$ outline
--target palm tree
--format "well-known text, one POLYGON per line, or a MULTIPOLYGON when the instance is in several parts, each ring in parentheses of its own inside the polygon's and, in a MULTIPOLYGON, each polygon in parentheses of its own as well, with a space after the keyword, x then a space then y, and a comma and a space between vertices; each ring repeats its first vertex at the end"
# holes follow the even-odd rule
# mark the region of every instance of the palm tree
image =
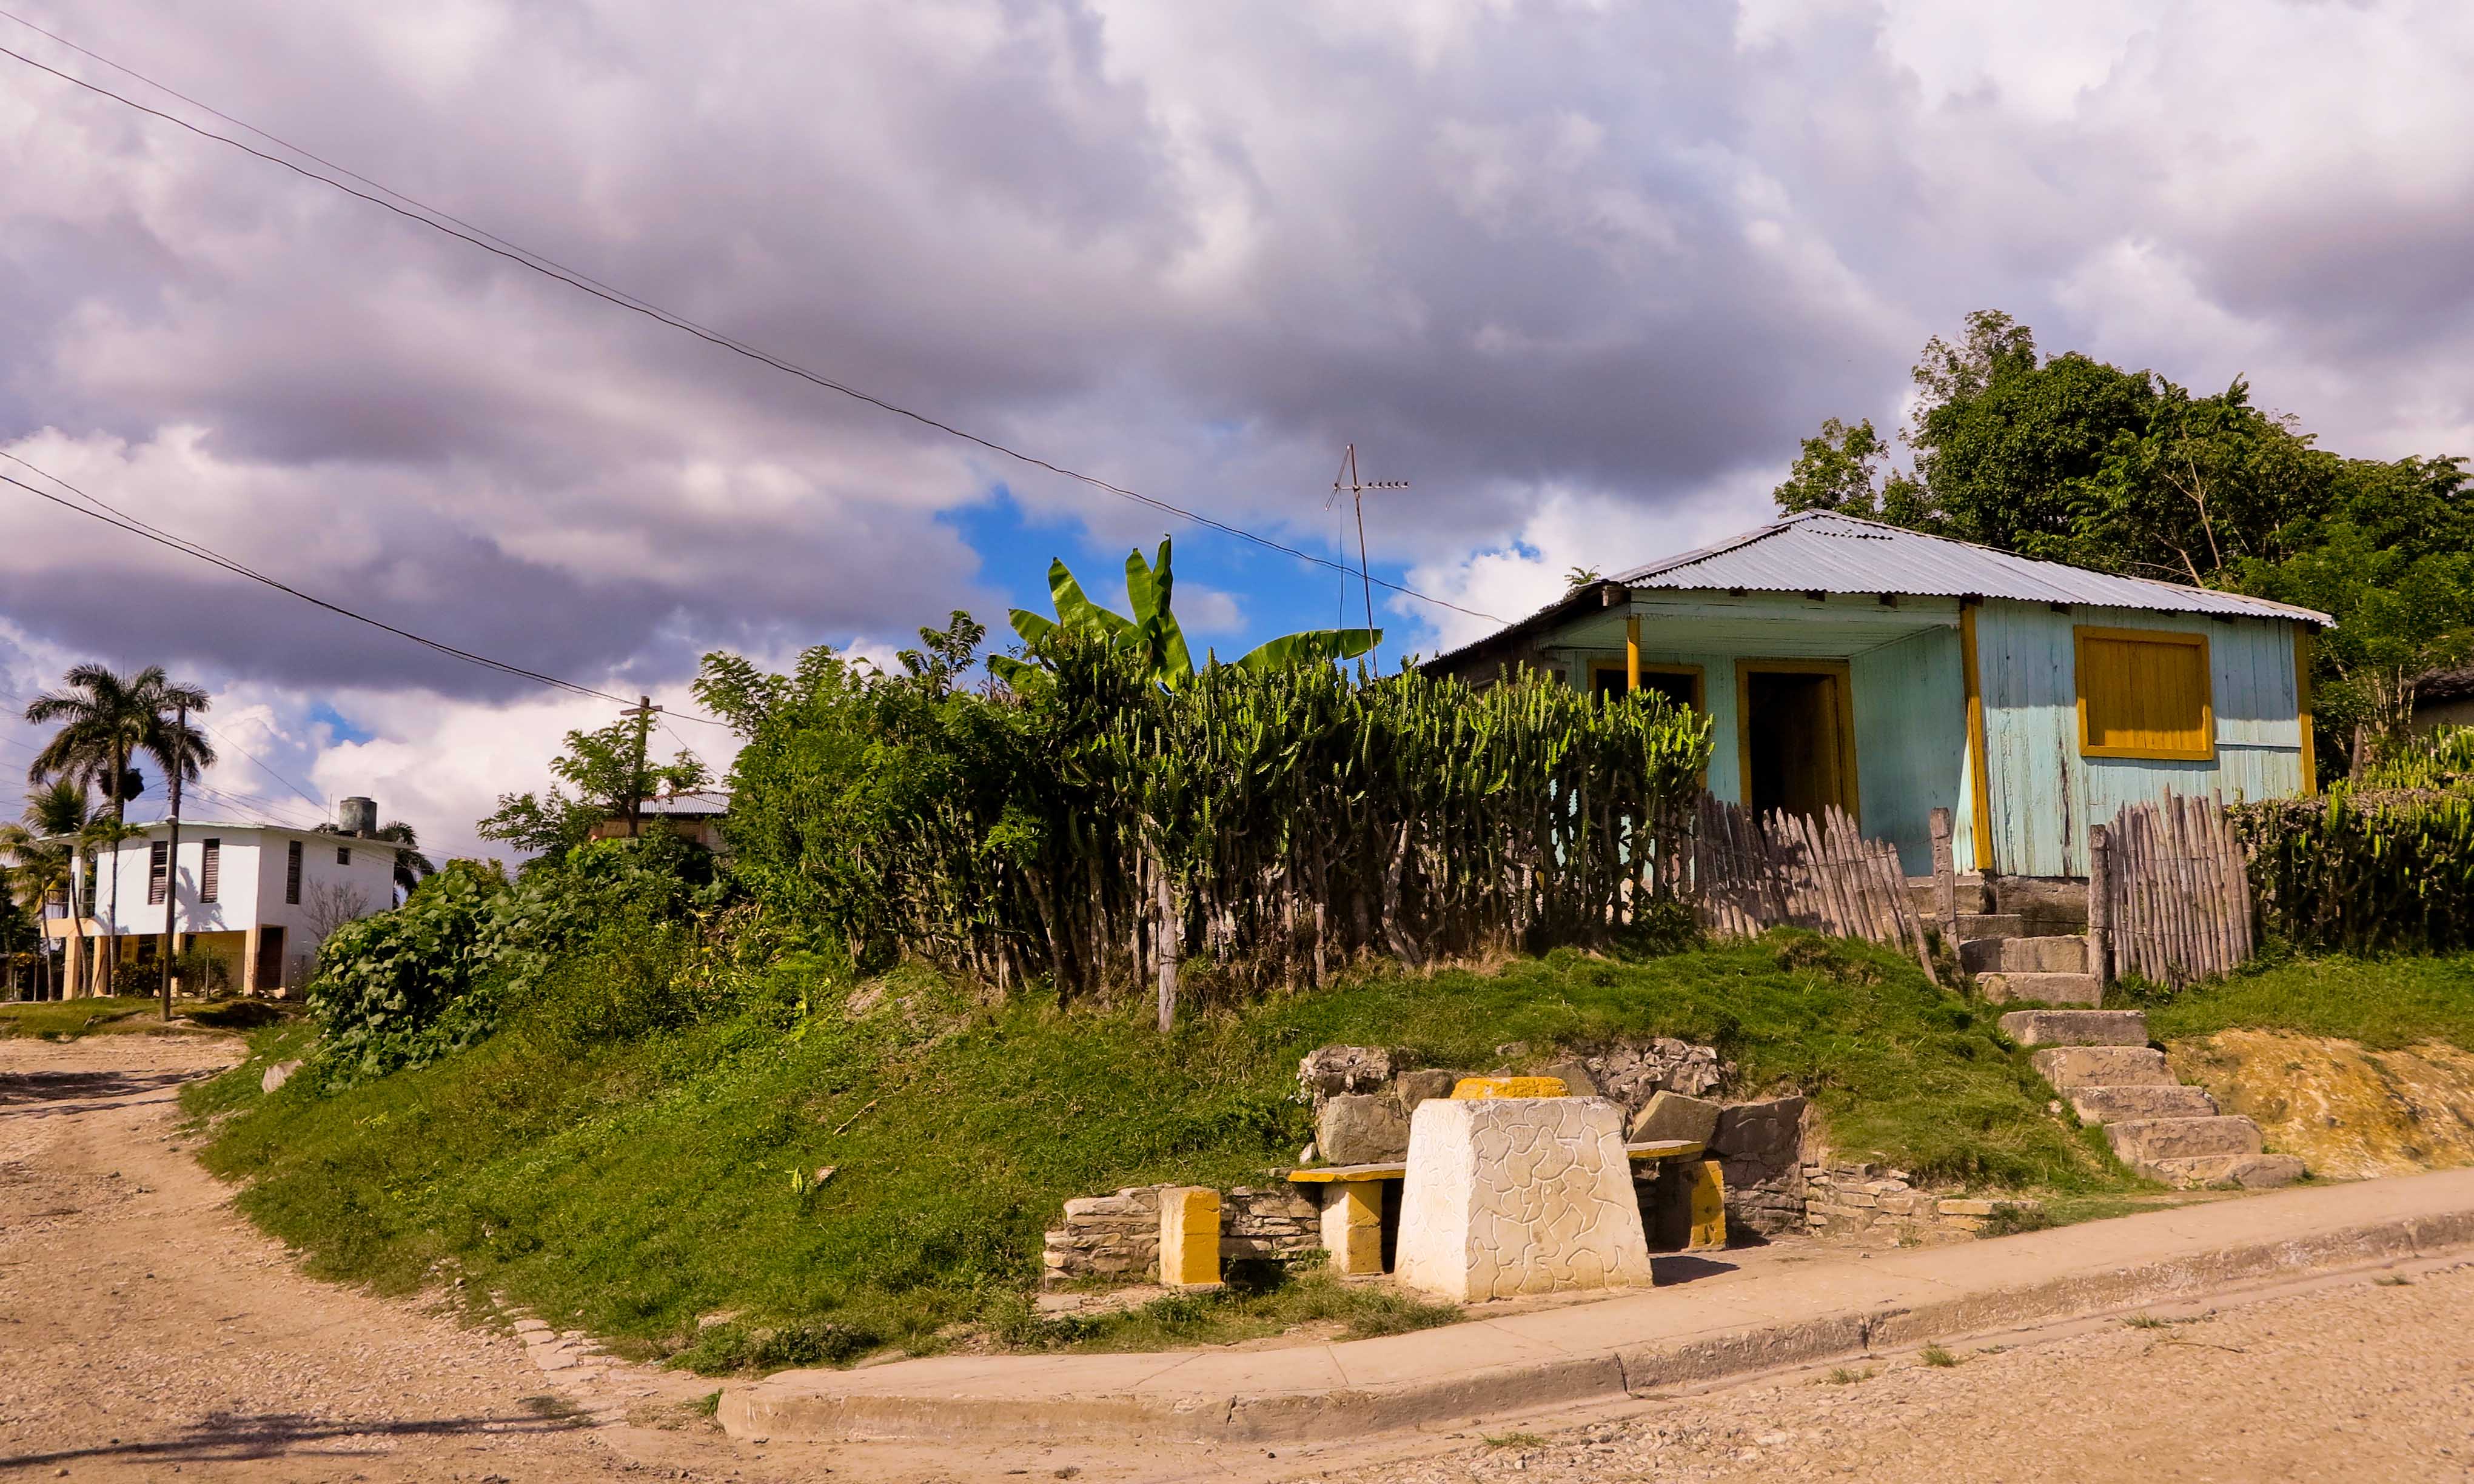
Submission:
MULTIPOLYGON (((69 952, 83 951, 83 914, 79 898, 83 846, 86 843, 93 816, 85 784, 64 777, 30 793, 20 822, 0 825, 0 851, 11 857, 4 882, 17 900, 34 912, 39 932, 42 905, 56 894, 65 897, 69 914, 69 952)), ((41 959, 48 971, 48 953, 41 959)))
MULTIPOLYGON (((126 831, 125 807, 139 782, 129 764, 140 753, 155 758, 168 776, 191 781, 217 759, 212 747, 199 729, 175 719, 177 711, 204 712, 211 700, 202 686, 171 681, 161 666, 149 666, 133 676, 123 676, 99 663, 89 662, 71 668, 59 690, 44 692, 28 705, 24 715, 31 724, 60 724, 60 729, 35 759, 28 776, 37 783, 64 778, 103 786, 114 834, 126 831)), ((97 985, 98 993, 110 992, 112 955, 106 953, 97 985)), ((115 910, 117 870, 110 873, 115 910)))
MULTIPOLYGON (((401 848, 397 852, 394 873, 394 885, 408 897, 425 879, 437 871, 437 864, 418 850, 419 843, 416 828, 404 821, 393 821, 380 826, 368 838, 392 843, 401 848)), ((341 833, 340 826, 329 824, 317 826, 320 833, 341 833)))

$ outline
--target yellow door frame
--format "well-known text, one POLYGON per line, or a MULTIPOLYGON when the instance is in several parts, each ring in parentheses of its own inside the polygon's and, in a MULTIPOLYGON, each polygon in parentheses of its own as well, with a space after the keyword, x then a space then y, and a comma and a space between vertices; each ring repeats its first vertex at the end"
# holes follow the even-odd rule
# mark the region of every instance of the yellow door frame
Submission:
POLYGON ((1994 858, 1985 718, 1978 660, 1977 625, 1980 599, 1961 598, 1960 634, 1965 690, 1967 756, 1970 778, 1970 811, 1974 867, 1980 874, 1993 872, 1994 858))
POLYGON ((1749 693, 1751 677, 1756 674, 1824 675, 1831 678, 1839 737, 1839 764, 1843 780, 1841 805, 1852 820, 1860 824, 1860 802, 1852 700, 1852 674, 1849 660, 1815 658, 1740 658, 1736 660, 1738 754, 1740 798, 1747 809, 1753 807, 1750 747, 1751 722, 1749 693))

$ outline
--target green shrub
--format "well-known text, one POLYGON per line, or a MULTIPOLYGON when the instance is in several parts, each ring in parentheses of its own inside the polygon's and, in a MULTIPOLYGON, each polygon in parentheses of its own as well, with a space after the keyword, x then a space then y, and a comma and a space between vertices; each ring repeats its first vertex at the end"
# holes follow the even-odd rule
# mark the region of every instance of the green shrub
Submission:
POLYGON ((2338 788, 2323 797, 2236 805, 2228 811, 2249 853, 2251 889, 2265 937, 2298 948, 2350 953, 2443 952, 2474 945, 2474 790, 2371 792, 2338 788))
MULTIPOLYGON (((403 1067, 418 1066, 481 1040, 497 1028, 505 1006, 544 983, 550 970, 614 923, 631 923, 656 936, 721 898, 707 853, 666 833, 638 839, 594 842, 511 881, 497 864, 456 860, 422 883, 401 907, 342 925, 321 945, 319 969, 304 997, 324 1032, 315 1076, 330 1089, 403 1067)), ((565 999, 545 1023, 564 1023, 576 1038, 624 1039, 677 1021, 669 982, 678 955, 677 943, 667 939, 645 952, 612 960, 612 973, 586 985, 563 981, 565 999)))

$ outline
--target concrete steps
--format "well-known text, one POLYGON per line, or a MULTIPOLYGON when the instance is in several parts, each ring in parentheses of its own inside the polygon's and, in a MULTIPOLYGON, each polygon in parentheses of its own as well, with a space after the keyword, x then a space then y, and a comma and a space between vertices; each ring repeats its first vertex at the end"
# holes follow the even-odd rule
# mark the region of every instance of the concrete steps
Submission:
POLYGON ((1996 937, 1962 940, 1959 945, 1960 966, 1972 975, 1995 972, 2081 974, 2087 972, 2086 939, 2081 936, 2055 937, 1996 937))
POLYGON ((2068 1090, 2063 1094, 2082 1122, 2103 1124, 2142 1119, 2210 1117, 2220 1112, 2211 1096, 2203 1089, 2181 1085, 2138 1085, 2080 1088, 2068 1090))
POLYGON ((2273 1188, 2292 1184, 2306 1172, 2300 1159, 2288 1155, 2261 1154, 2206 1156, 2157 1160, 2139 1166, 2142 1174, 2165 1184, 2188 1189, 2231 1184, 2247 1188, 2273 1188))
POLYGON ((2068 1010, 2026 1010, 2008 1013, 2000 1017, 2000 1029, 2022 1046, 2147 1046, 2148 1037, 2143 1011, 2068 1010))
POLYGON ((2030 1060, 2036 1070, 2055 1089, 2065 1092, 2081 1088, 2143 1085, 2178 1085, 2161 1051, 2144 1046, 2050 1047, 2033 1052, 2030 1060))
POLYGON ((1988 1001, 1999 1004, 2026 1003, 2095 1007, 2102 1001, 2101 986, 2095 975, 2081 972, 2001 972, 1980 973, 1977 978, 1977 989, 1988 1001))
POLYGON ((2261 1131, 2250 1117, 2221 1114, 2206 1090, 2178 1083, 2162 1052, 2147 1045, 2145 1014, 2136 1011, 2033 1010, 2008 1013, 1999 1021, 2001 1031, 2031 1051, 2030 1062, 2085 1123, 2101 1125, 2116 1156, 2145 1177, 2185 1189, 2227 1184, 2261 1189, 2290 1184, 2306 1173, 2299 1159, 2265 1153, 2261 1131))
POLYGON ((2135 1166, 2161 1160, 2264 1154, 2262 1133, 2250 1117, 2236 1115, 2137 1119, 2105 1124, 2105 1134, 2118 1158, 2135 1166))
MULTIPOLYGON (((1956 921, 1957 938, 1962 942, 1979 939, 2022 936, 2025 931, 2025 919, 2017 914, 1973 913, 1962 912, 1956 921)), ((1937 917, 1926 921, 1938 922, 1937 917)))

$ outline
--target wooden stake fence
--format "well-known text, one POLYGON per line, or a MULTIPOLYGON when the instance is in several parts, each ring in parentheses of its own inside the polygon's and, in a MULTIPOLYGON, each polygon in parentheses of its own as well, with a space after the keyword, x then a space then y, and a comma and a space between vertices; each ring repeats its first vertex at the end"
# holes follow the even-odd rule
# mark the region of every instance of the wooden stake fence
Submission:
POLYGON ((2091 872, 2091 948, 2110 958, 2110 970, 2177 987, 2226 973, 2249 958, 2255 949, 2246 853, 2225 811, 2216 802, 2172 795, 2164 801, 2124 806, 2102 837, 2102 863, 2091 872))
POLYGON ((1915 909, 1895 845, 1864 837, 1844 811, 1831 807, 1819 819, 1774 810, 1763 821, 1751 810, 1703 795, 1691 847, 1690 894, 1702 928, 1716 938, 1750 937, 1775 926, 1795 925, 1835 936, 1858 938, 1913 952, 1928 978, 1938 984, 1920 916, 1915 909))

